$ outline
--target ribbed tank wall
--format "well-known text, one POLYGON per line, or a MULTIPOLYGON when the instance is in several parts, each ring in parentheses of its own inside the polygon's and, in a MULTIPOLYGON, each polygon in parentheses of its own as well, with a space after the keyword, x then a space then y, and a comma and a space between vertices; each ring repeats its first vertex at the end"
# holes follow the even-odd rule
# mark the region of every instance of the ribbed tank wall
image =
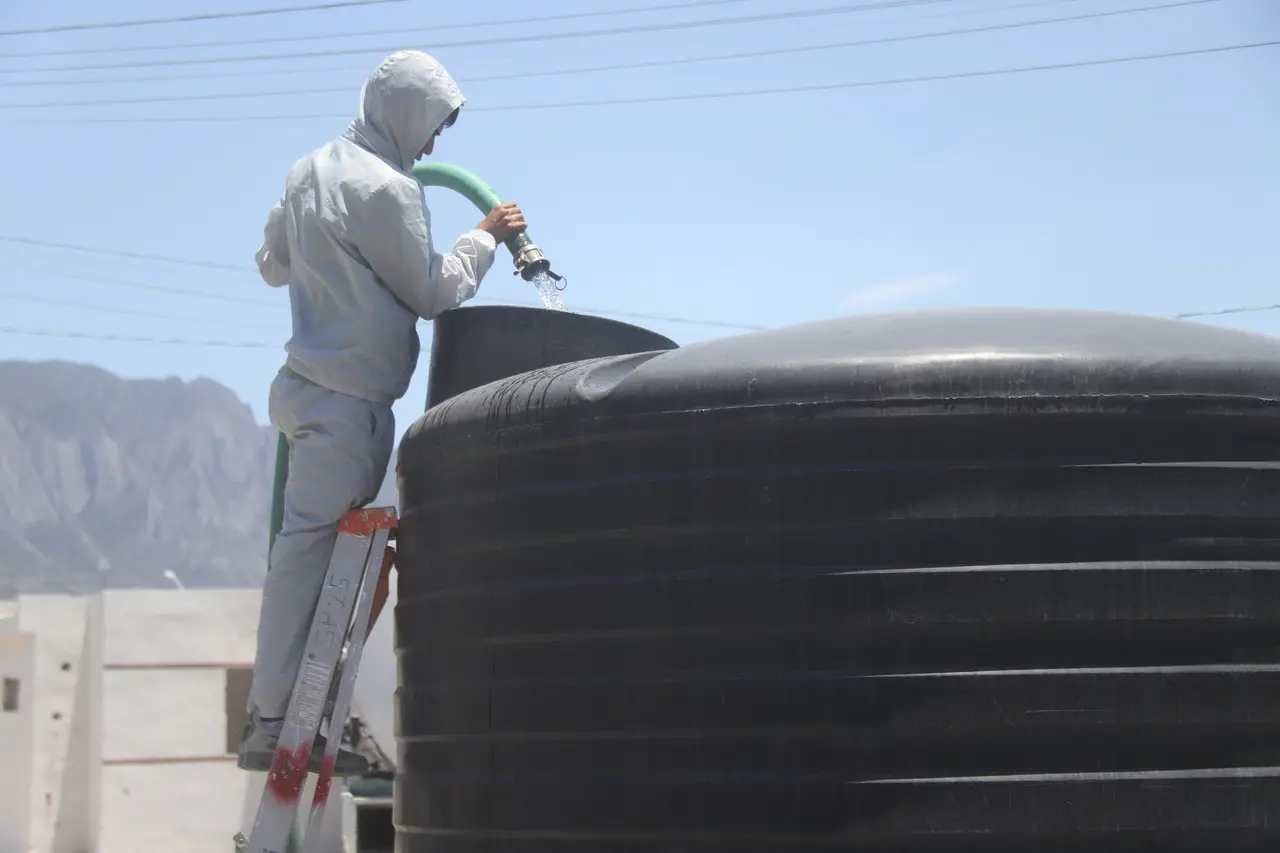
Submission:
POLYGON ((828 322, 524 375, 468 392, 427 413, 405 440, 397 623, 400 676, 396 818, 399 853, 923 853, 1185 851, 1275 851, 1280 835, 1280 340, 1200 326, 1087 312, 945 311, 828 322))

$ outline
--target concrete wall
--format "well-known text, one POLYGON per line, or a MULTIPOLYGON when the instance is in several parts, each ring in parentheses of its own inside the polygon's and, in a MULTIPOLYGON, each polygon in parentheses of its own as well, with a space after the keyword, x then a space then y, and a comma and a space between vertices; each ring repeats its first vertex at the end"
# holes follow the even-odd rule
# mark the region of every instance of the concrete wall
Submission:
POLYGON ((239 820, 250 774, 240 771, 231 760, 205 763, 196 762, 112 765, 103 768, 103 823, 97 849, 98 853, 142 853, 147 850, 168 853, 229 853, 234 849, 232 838, 240 829, 239 820))
MULTIPOLYGON (((96 596, 86 600, 84 629, 73 692, 62 785, 62 795, 57 807, 51 853, 88 853, 95 850, 101 819, 101 797, 100 778, 102 734, 101 708, 102 638, 102 601, 96 596)), ((69 665, 65 661, 59 664, 59 676, 70 676, 69 665)))
POLYGON ((16 632, 16 619, 12 619, 12 631, 4 631, 0 626, 0 680, 14 680, 17 684, 17 709, 0 708, 0 789, 0 851, 27 851, 30 833, 30 784, 34 767, 34 752, 32 744, 34 680, 34 637, 16 632))
MULTIPOLYGON (((235 749, 244 715, 244 695, 255 649, 260 592, 256 590, 110 591, 94 597, 23 596, 16 603, 0 601, 0 675, 21 682, 18 709, 0 713, 0 853, 135 853, 151 849, 175 853, 225 853, 255 808, 265 774, 247 774, 235 767, 235 749)), ((335 784, 321 853, 338 852, 341 784, 335 784)))
POLYGON ((142 591, 109 591, 104 593, 104 663, 109 669, 132 665, 251 665, 255 653, 257 623, 261 592, 257 590, 146 590, 142 591))
POLYGON ((100 673, 95 654, 101 640, 96 600, 54 595, 19 596, 17 616, 18 630, 33 637, 32 746, 34 767, 28 781, 29 849, 38 853, 82 853, 94 849, 99 813, 97 761, 100 724, 98 720, 100 673))
POLYGON ((230 734, 239 718, 228 720, 228 704, 237 716, 242 712, 228 701, 229 671, 247 670, 252 664, 260 592, 253 590, 155 590, 104 592, 103 760, 102 779, 104 806, 98 853, 131 853, 154 848, 179 853, 230 850, 232 836, 241 829, 240 819, 251 776, 236 769, 230 734))
POLYGON ((108 668, 104 674, 103 758, 108 767, 119 764, 193 759, 208 760, 226 757, 226 672, 221 668, 166 669, 157 670, 108 668))

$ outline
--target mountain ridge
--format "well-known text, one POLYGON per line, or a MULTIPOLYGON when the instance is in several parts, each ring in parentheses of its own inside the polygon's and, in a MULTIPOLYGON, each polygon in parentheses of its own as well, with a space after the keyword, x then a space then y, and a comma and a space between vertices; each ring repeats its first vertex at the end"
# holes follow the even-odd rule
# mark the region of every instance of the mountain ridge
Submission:
POLYGON ((167 569, 189 587, 239 587, 259 585, 265 572, 267 533, 276 436, 272 428, 257 423, 249 406, 226 387, 210 379, 124 379, 96 366, 63 361, 0 361, 0 579, 0 597, 39 592, 88 593, 99 589, 168 586, 167 569))

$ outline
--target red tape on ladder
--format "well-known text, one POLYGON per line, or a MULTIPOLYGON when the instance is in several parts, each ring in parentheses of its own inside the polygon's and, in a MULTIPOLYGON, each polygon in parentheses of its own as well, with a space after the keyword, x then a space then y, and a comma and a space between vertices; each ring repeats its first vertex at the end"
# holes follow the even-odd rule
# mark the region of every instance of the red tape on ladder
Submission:
POLYGON ((343 516, 338 527, 339 533, 346 533, 363 537, 371 536, 378 529, 389 529, 394 530, 398 524, 398 517, 395 508, 382 508, 380 509, 363 509, 350 512, 343 516))

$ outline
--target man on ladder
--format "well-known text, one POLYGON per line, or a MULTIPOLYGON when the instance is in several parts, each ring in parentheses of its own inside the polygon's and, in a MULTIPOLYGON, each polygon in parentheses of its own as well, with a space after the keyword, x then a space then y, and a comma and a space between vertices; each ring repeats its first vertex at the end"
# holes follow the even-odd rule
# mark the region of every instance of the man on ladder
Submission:
MULTIPOLYGON (((390 461, 396 431, 391 407, 406 391, 420 352, 416 320, 430 319, 472 297, 493 262, 497 244, 527 226, 516 204, 499 205, 473 230, 459 238, 451 253, 435 253, 422 189, 409 171, 419 157, 432 153, 436 137, 456 120, 465 98, 439 62, 419 51, 400 51, 385 59, 364 85, 359 115, 342 136, 293 164, 281 199, 270 212, 256 259, 263 279, 273 287, 288 285, 294 325, 287 360, 270 388, 269 419, 287 438, 289 456, 282 527, 273 545, 263 596, 247 724, 239 749, 239 767, 257 772, 271 769, 291 707, 295 683, 305 686, 304 655, 311 661, 308 638, 326 580, 343 517, 375 498, 390 461)), ((366 550, 350 549, 357 586, 372 542, 384 541, 395 514, 365 517, 350 530, 366 550)), ((333 758, 332 775, 356 775, 368 769, 365 759, 343 748, 333 758)), ((316 734, 306 769, 318 772, 329 744, 316 734)), ((329 737, 340 738, 344 719, 333 719, 329 737)), ((353 600, 339 609, 360 618, 353 600)))

